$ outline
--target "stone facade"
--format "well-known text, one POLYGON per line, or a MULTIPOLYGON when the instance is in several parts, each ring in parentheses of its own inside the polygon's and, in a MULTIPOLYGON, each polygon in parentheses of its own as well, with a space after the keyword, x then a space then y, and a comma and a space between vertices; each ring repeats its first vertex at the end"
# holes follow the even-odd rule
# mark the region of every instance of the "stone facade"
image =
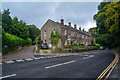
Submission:
POLYGON ((95 43, 95 38, 92 37, 91 34, 83 30, 82 31, 80 26, 79 30, 75 28, 77 27, 75 23, 74 28, 71 26, 71 22, 68 23, 68 25, 64 25, 64 21, 65 20, 61 19, 61 23, 57 22, 55 22, 49 19, 43 26, 41 29, 41 40, 43 40, 43 42, 48 44, 50 47, 51 43, 50 38, 52 30, 54 32, 57 30, 59 33, 60 34, 60 38, 59 42, 57 46, 63 48, 65 44, 66 45, 69 45, 69 41, 67 40, 67 36, 70 35, 71 36, 71 40, 74 42, 75 41, 80 44, 88 45, 91 44, 92 39, 95 43))

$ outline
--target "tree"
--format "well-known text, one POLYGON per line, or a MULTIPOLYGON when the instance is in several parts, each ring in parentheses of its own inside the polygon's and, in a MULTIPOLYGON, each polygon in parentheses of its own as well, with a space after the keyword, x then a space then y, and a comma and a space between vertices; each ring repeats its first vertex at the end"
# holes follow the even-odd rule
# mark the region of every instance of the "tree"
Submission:
POLYGON ((56 30, 54 35, 53 30, 51 33, 51 43, 53 46, 57 46, 57 45, 59 41, 59 36, 60 38, 58 31, 56 30))
POLYGON ((6 10, 5 9, 2 15, 2 27, 3 27, 5 31, 9 32, 10 30, 10 28, 12 24, 12 19, 10 15, 9 9, 6 10))
POLYGON ((19 22, 17 17, 14 17, 12 21, 12 25, 9 33, 17 36, 21 38, 25 39, 29 38, 29 28, 26 24, 26 23, 21 20, 19 22))
POLYGON ((106 2, 101 2, 99 6, 98 5, 98 10, 99 10, 97 14, 94 15, 94 20, 95 20, 97 25, 96 30, 97 28, 97 35, 98 33, 96 40, 96 41, 102 45, 103 46, 109 47, 113 48, 111 47, 116 47, 120 45, 120 26, 119 28, 120 24, 120 2, 108 2, 110 3, 106 2))
MULTIPOLYGON (((39 35, 39 39, 40 37, 40 32, 41 32, 39 28, 38 28, 34 25, 29 25, 29 29, 30 37, 32 40, 33 41, 35 41, 35 37, 36 39, 39 35)), ((42 39, 40 39, 40 40, 41 40, 42 39)))
POLYGON ((92 27, 94 28, 90 28, 89 31, 92 35, 94 37, 96 37, 97 34, 96 27, 92 27))

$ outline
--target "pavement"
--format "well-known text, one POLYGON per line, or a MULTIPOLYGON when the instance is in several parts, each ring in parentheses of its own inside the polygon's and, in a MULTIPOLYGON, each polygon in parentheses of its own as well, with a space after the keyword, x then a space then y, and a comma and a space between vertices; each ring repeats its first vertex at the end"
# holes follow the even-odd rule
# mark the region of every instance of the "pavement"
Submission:
POLYGON ((8 54, 4 56, 2 56, 2 61, 6 61, 19 59, 28 58, 33 58, 34 56, 34 51, 35 45, 28 47, 16 52, 14 52, 10 54, 8 54))
POLYGON ((66 79, 67 80, 67 78, 81 78, 93 79, 93 80, 97 78, 106 68, 113 60, 115 57, 114 53, 111 51, 105 50, 101 50, 103 51, 93 52, 88 52, 87 54, 83 54, 79 55, 78 54, 74 55, 65 55, 53 56, 37 57, 25 59, 15 60, 11 61, 7 61, 3 63, 2 64, 2 68, 3 74, 1 78, 10 78, 12 79, 21 78, 25 79, 23 78, 66 78, 66 79))

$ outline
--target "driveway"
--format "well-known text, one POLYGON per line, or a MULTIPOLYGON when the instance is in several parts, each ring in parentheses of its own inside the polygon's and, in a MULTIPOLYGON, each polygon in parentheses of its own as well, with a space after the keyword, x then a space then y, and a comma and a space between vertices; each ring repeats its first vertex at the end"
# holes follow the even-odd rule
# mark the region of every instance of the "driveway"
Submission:
POLYGON ((35 45, 28 47, 16 52, 3 56, 2 59, 4 61, 14 60, 18 59, 29 58, 33 58, 34 56, 34 51, 35 45))

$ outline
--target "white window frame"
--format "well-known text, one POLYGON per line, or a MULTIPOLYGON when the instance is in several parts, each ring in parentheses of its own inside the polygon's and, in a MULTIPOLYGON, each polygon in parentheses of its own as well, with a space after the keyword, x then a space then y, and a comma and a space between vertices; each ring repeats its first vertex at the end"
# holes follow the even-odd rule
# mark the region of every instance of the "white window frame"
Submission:
POLYGON ((84 38, 84 35, 82 35, 82 38, 84 38))
POLYGON ((44 36, 48 36, 46 34, 46 30, 44 30, 44 36))
POLYGON ((53 32, 54 36, 56 33, 56 29, 54 29, 53 32))
POLYGON ((87 40, 87 35, 86 38, 87 40))
POLYGON ((64 31, 64 35, 67 35, 67 31, 65 29, 64 31))
POLYGON ((74 33, 72 31, 71 36, 74 36, 74 33))

